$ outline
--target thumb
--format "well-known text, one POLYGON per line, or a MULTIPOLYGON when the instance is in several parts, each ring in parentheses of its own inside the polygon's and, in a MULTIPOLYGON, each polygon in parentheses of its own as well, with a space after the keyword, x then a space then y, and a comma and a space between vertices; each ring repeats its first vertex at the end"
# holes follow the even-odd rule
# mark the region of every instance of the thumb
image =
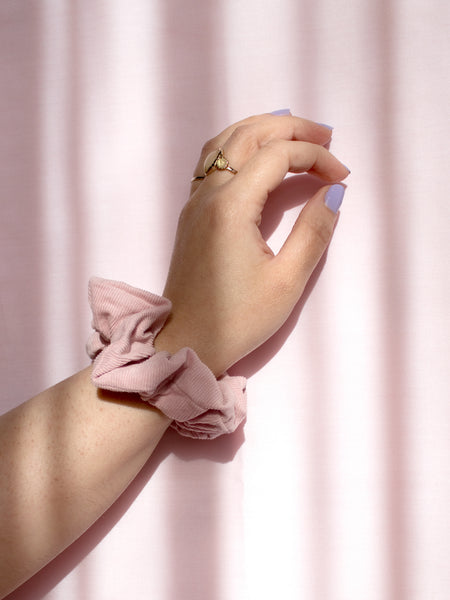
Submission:
POLYGON ((292 230, 278 254, 277 258, 282 264, 282 272, 287 273, 295 282, 295 286, 301 294, 308 280, 330 243, 338 217, 338 211, 343 199, 346 187, 340 183, 322 188, 310 199, 301 212, 294 225, 292 230))

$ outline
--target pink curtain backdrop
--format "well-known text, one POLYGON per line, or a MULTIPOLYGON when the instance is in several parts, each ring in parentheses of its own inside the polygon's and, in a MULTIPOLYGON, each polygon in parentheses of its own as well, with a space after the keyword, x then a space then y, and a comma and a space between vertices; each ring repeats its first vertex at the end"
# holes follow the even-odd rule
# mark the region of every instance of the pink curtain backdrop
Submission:
MULTIPOLYGON (((337 231, 325 262, 282 332, 234 369, 250 378, 248 423, 234 435, 211 442, 189 441, 169 432, 142 473, 108 513, 74 545, 14 594, 8 600, 146 600, 267 600, 448 600, 450 592, 449 359, 450 355, 449 274, 450 3, 446 0, 346 0, 211 1, 149 0, 2 0, 0 7, 0 228, 1 405, 3 412, 88 364, 83 350, 90 323, 85 287, 91 274, 118 279, 159 293, 163 287, 177 220, 202 143, 230 123, 251 114, 290 107, 294 113, 335 126, 332 150, 352 169, 337 231)), ((277 251, 304 201, 318 183, 310 179, 299 189, 297 178, 290 178, 270 200, 263 228, 277 251)))

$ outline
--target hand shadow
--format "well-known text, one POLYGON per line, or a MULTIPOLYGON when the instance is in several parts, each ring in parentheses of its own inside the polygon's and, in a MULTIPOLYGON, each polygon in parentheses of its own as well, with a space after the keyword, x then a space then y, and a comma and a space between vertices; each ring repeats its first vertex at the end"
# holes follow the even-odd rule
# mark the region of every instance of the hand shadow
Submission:
MULTIPOLYGON (((242 425, 234 434, 220 437, 206 442, 182 437, 172 430, 167 432, 147 463, 132 483, 108 511, 75 542, 38 573, 8 596, 4 600, 41 600, 65 577, 97 546, 128 510, 160 465, 169 455, 174 455, 183 462, 204 459, 219 463, 231 462, 245 439, 242 425)), ((312 176, 303 174, 289 177, 270 195, 265 208, 260 229, 264 239, 268 239, 280 223, 285 212, 290 209, 305 204, 324 183, 312 176)), ((229 374, 238 374, 250 377, 262 368, 281 348, 296 325, 304 305, 316 282, 325 263, 325 255, 311 277, 300 300, 281 329, 259 348, 233 366, 229 374)))

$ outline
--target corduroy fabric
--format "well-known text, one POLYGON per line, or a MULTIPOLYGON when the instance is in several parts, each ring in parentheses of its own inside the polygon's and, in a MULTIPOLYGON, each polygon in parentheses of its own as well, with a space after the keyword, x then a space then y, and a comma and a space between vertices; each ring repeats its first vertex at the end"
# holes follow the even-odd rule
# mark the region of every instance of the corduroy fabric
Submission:
POLYGON ((118 392, 137 393, 145 401, 156 407, 173 420, 171 426, 186 437, 211 439, 223 434, 233 432, 246 417, 246 379, 242 377, 231 377, 226 374, 217 379, 209 368, 203 363, 192 349, 184 348, 172 355, 167 352, 155 352, 154 341, 171 311, 171 304, 168 299, 131 286, 125 283, 95 277, 89 281, 89 301, 93 314, 92 326, 94 330, 87 343, 87 351, 93 362, 92 380, 97 387, 118 392))

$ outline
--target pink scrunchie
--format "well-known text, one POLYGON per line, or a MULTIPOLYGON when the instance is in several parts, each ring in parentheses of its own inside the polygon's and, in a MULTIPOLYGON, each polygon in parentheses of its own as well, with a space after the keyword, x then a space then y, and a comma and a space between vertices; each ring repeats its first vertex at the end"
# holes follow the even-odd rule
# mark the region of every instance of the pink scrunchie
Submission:
POLYGON ((174 421, 170 425, 185 437, 211 439, 223 434, 233 432, 246 417, 246 379, 242 377, 231 377, 226 374, 217 379, 209 368, 203 363, 192 349, 184 348, 172 355, 164 351, 156 352, 154 346, 155 338, 163 326, 171 310, 171 302, 167 299, 123 283, 93 277, 89 283, 89 300, 93 314, 93 332, 87 343, 87 352, 94 361, 93 366, 92 381, 97 387, 113 391, 139 394, 142 399, 154 406, 174 421))

